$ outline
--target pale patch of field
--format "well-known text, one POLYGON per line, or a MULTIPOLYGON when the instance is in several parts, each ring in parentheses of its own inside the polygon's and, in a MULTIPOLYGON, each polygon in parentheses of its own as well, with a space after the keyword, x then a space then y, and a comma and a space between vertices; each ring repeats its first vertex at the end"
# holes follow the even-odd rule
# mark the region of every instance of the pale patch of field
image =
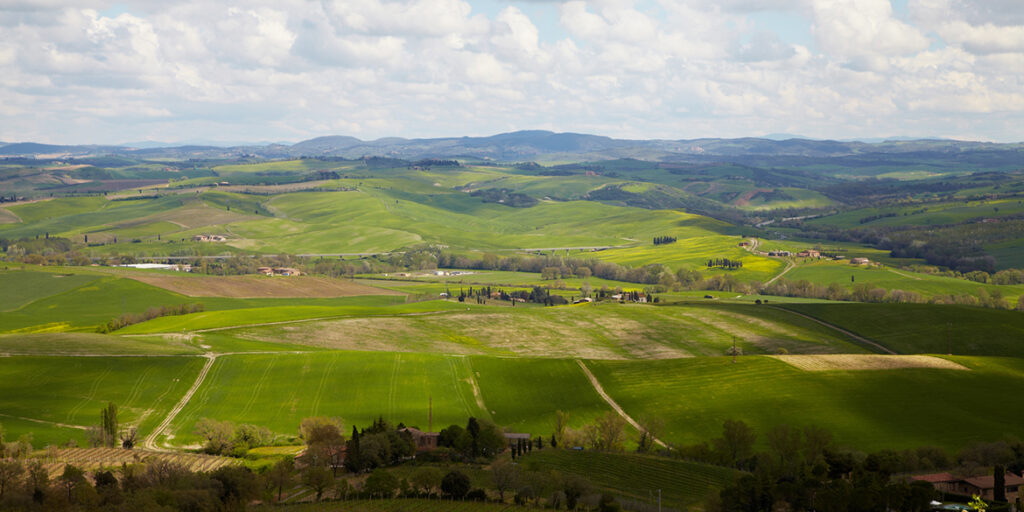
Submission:
POLYGON ((21 222, 21 220, 18 216, 6 209, 0 208, 0 224, 9 224, 21 222))
POLYGON ((819 354, 817 355, 783 355, 771 356, 799 369, 806 371, 838 371, 861 370, 885 370, 919 368, 954 370, 968 370, 968 368, 954 362, 937 357, 921 355, 891 355, 869 354, 819 354))
POLYGON ((364 285, 347 280, 307 276, 275 277, 257 276, 175 276, 152 274, 131 273, 125 276, 151 285, 193 297, 271 298, 327 298, 366 295, 402 295, 398 292, 364 285))
POLYGON ((587 320, 502 313, 468 314, 452 314, 397 317, 353 318, 248 330, 240 333, 243 338, 257 341, 289 343, 335 349, 404 352, 428 352, 459 355, 488 355, 505 356, 604 359, 664 359, 690 357, 694 354, 641 323, 625 318, 591 318, 587 320))

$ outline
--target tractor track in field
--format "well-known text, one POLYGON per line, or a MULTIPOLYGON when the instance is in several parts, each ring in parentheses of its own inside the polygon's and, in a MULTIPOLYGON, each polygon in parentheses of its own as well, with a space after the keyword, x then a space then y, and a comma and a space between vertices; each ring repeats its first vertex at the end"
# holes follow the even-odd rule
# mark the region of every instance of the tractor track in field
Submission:
MULTIPOLYGON (((596 391, 605 402, 614 409, 616 413, 620 415, 626 422, 641 432, 647 432, 647 430, 625 412, 606 392, 598 380, 581 359, 576 359, 576 361, 596 391)), ((651 435, 651 439, 660 446, 667 447, 667 444, 661 440, 651 435)))
POLYGON ((146 437, 142 443, 143 448, 150 450, 161 451, 167 451, 159 446, 155 442, 163 432, 169 427, 171 423, 184 408, 201 385, 218 357, 218 354, 205 354, 201 356, 207 359, 206 363, 200 371, 192 385, 175 406, 158 426, 150 435, 146 437))
POLYGON ((846 336, 860 343, 874 347, 884 353, 892 355, 897 355, 898 353, 874 341, 856 334, 850 331, 836 325, 802 313, 788 309, 776 306, 767 306, 770 308, 796 315, 829 328, 846 336))
POLYGON ((11 418, 36 423, 52 425, 63 428, 67 428, 83 430, 88 430, 90 427, 79 425, 49 421, 14 415, 0 413, 0 417, 11 418))

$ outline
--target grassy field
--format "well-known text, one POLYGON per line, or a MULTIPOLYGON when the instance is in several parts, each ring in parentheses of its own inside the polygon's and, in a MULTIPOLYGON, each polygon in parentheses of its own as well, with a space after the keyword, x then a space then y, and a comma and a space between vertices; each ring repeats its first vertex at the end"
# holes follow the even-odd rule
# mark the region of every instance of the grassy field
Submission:
POLYGON ((964 201, 941 203, 931 203, 925 206, 920 205, 894 206, 878 208, 867 208, 848 211, 834 215, 808 220, 809 224, 831 225, 848 228, 864 226, 933 225, 947 225, 982 218, 997 218, 1024 214, 1024 203, 1016 199, 998 199, 1000 200, 964 201), (875 216, 895 214, 895 216, 879 218, 862 224, 860 220, 875 216))
MULTIPOLYGON (((801 317, 771 308, 737 304, 685 304, 662 306, 609 303, 555 307, 453 306, 458 303, 438 302, 445 305, 445 314, 396 315, 401 309, 377 308, 379 315, 232 330, 225 333, 240 339, 337 349, 535 357, 577 357, 607 359, 642 359, 721 355, 732 345, 734 335, 738 344, 746 353, 774 353, 780 349, 793 353, 863 352, 862 348, 852 344, 841 334, 801 317)), ((156 320, 128 328, 124 332, 138 332, 181 320, 194 328, 203 314, 156 320)))
POLYGON ((462 310, 473 307, 453 301, 434 301, 404 303, 385 306, 378 304, 288 306, 280 305, 209 311, 178 316, 163 317, 130 326, 118 331, 119 334, 134 334, 184 332, 279 322, 292 322, 302 320, 342 317, 366 317, 429 313, 462 310))
POLYGON ((587 478, 598 491, 656 505, 656 498, 660 489, 663 506, 681 509, 705 499, 712 493, 718 491, 732 481, 737 473, 731 469, 671 459, 631 454, 620 454, 593 452, 579 452, 560 450, 536 450, 521 459, 520 463, 530 470, 554 470, 564 474, 577 474, 587 478))
POLYGON ((374 352, 318 352, 306 354, 269 354, 226 356, 219 358, 201 388, 172 426, 175 444, 186 444, 196 441, 192 429, 197 420, 205 417, 265 425, 281 436, 294 436, 303 417, 323 415, 343 418, 346 426, 368 424, 380 415, 392 422, 428 428, 428 407, 432 399, 434 431, 451 424, 464 424, 469 416, 488 418, 501 425, 520 432, 549 434, 553 427, 555 410, 570 411, 572 425, 577 427, 610 410, 594 390, 574 361, 510 359, 374 352), (280 375, 289 375, 288 385, 281 385, 280 375))
POLYGON ((955 451, 974 441, 991 440, 1013 434, 1024 417, 1024 397, 1004 391, 1024 385, 1024 361, 1006 358, 953 357, 971 371, 930 369, 835 371, 803 371, 770 357, 744 356, 734 365, 729 358, 703 358, 642 362, 595 361, 587 363, 607 391, 632 417, 661 417, 667 426, 663 439, 669 442, 687 444, 705 441, 720 435, 723 421, 732 418, 746 420, 760 434, 759 443, 764 443, 764 433, 776 425, 819 426, 833 433, 838 444, 864 450, 932 445, 955 451))
POLYGON ((50 272, 40 272, 17 270, 5 270, 0 272, 0 288, 3 292, 0 296, 0 311, 12 311, 22 307, 36 300, 67 291, 86 284, 97 279, 96 275, 72 274, 66 274, 50 272))
POLYGON ((357 283, 351 280, 309 276, 274 277, 262 276, 215 276, 182 274, 175 276, 134 273, 127 277, 161 288, 191 297, 273 298, 323 298, 368 295, 398 295, 398 293, 357 283))
POLYGON ((200 352, 199 348, 188 342, 187 338, 181 337, 158 338, 154 337, 125 337, 88 333, 38 333, 34 334, 16 334, 0 335, 0 355, 67 355, 72 354, 95 355, 176 355, 195 354, 200 352))
POLYGON ((264 425, 281 436, 296 436, 301 419, 312 416, 342 417, 347 430, 353 425, 366 426, 380 415, 395 423, 402 422, 427 428, 429 403, 432 396, 435 427, 439 428, 453 423, 464 424, 468 416, 489 417, 487 410, 480 406, 474 394, 474 378, 464 358, 431 355, 346 352, 321 352, 310 354, 270 354, 227 356, 218 359, 203 385, 172 425, 175 444, 188 444, 196 441, 193 430, 196 421, 204 417, 264 425), (282 374, 288 376, 286 385, 281 379, 282 374))
POLYGON ((904 304, 786 304, 786 308, 823 320, 878 342, 896 352, 906 354, 922 353, 943 354, 950 352, 957 355, 978 355, 1024 357, 1024 314, 1016 311, 986 309, 962 306, 904 304))
POLYGON ((966 280, 895 269, 888 267, 872 267, 854 266, 846 262, 837 262, 823 261, 803 263, 786 274, 785 278, 792 281, 805 280, 826 286, 832 283, 837 283, 848 289, 852 289, 856 284, 865 284, 890 290, 897 289, 916 292, 925 297, 940 295, 957 295, 962 294, 977 295, 980 289, 990 294, 996 290, 1013 303, 1024 291, 1024 285, 989 285, 966 280))
POLYGON ((0 421, 9 439, 14 439, 23 434, 32 433, 35 445, 58 444, 73 438, 83 445, 86 437, 84 427, 99 424, 99 412, 109 401, 118 405, 120 423, 137 425, 143 436, 154 428, 192 383, 202 364, 198 357, 51 357, 15 356, 0 358, 0 421))

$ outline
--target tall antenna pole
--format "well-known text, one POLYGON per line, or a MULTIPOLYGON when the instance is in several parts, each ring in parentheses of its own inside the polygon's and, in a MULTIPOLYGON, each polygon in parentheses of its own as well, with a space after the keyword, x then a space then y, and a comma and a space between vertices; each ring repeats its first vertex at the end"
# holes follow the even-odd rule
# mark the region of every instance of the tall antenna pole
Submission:
POLYGON ((952 355, 951 331, 951 324, 949 321, 947 324, 947 334, 948 354, 946 355, 952 355))

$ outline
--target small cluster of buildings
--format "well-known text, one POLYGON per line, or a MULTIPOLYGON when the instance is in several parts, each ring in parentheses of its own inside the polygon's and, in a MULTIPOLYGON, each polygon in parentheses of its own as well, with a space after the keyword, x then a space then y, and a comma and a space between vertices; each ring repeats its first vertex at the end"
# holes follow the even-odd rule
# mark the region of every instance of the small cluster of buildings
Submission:
POLYGON ((257 273, 269 276, 298 276, 303 274, 299 269, 287 267, 258 267, 257 273))
POLYGON ((858 257, 856 258, 852 258, 850 261, 852 265, 867 265, 871 263, 871 262, 868 258, 858 257))
POLYGON ((212 235, 200 234, 192 237, 192 241, 203 242, 224 242, 228 239, 221 235, 212 235))

